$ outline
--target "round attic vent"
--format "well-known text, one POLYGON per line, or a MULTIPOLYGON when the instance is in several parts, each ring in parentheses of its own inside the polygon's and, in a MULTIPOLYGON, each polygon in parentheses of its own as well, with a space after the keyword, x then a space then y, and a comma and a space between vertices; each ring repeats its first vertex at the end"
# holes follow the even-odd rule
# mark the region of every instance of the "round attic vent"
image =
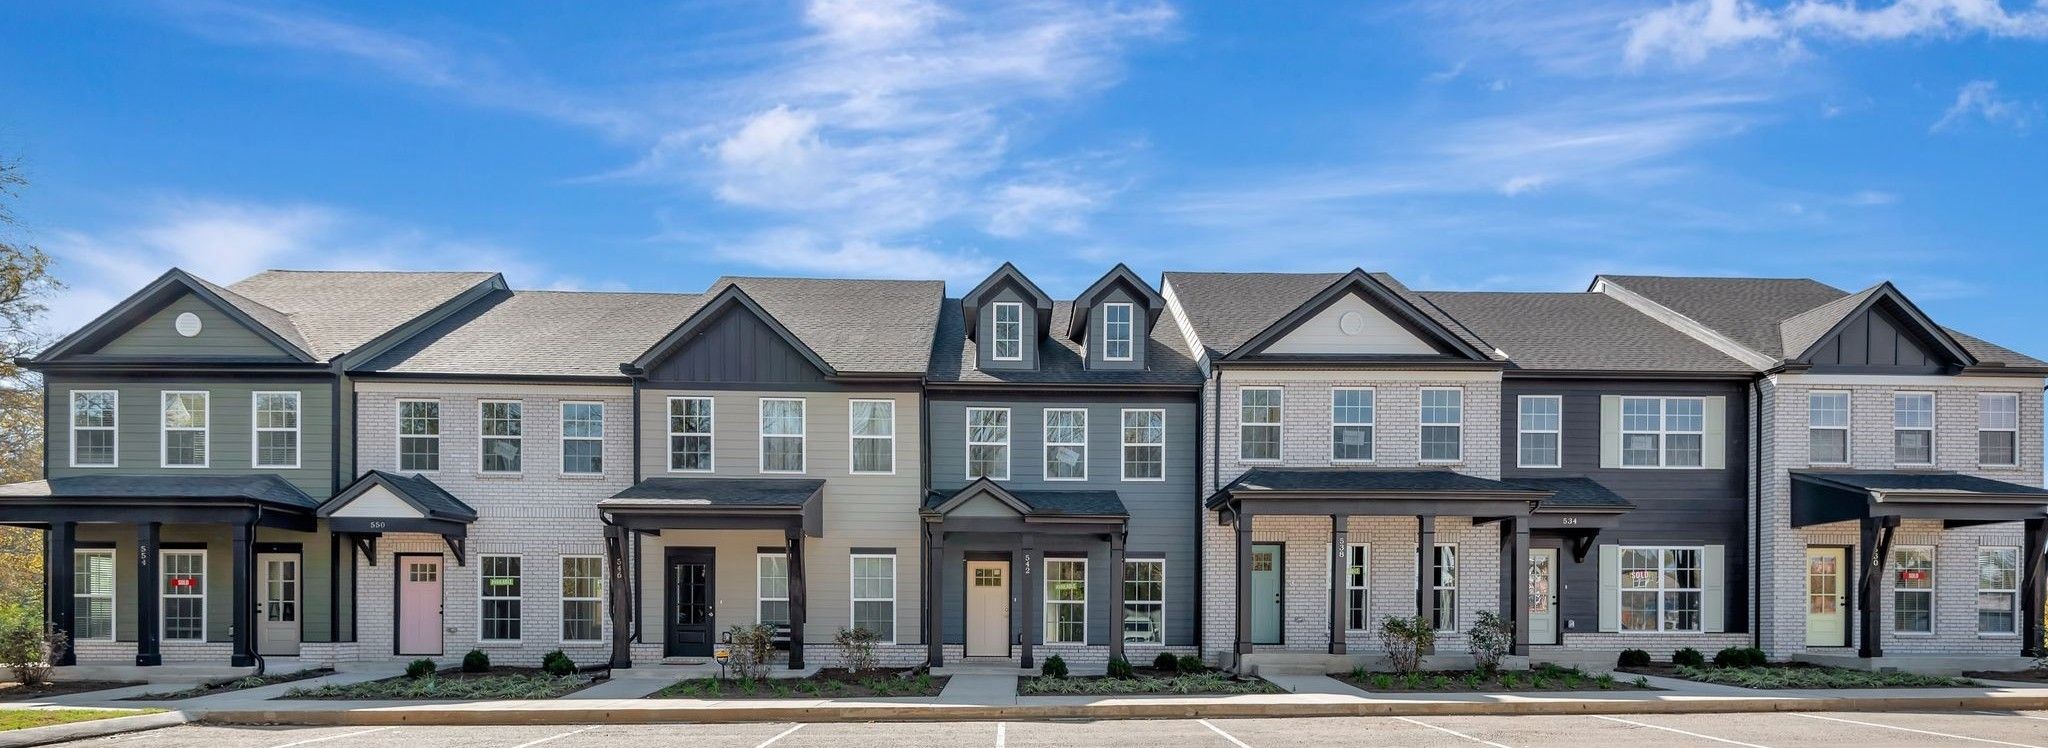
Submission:
POLYGON ((1357 335, 1364 331, 1366 324, 1364 315, 1356 311, 1347 311, 1339 319, 1340 330, 1347 335, 1357 335))
POLYGON ((198 315, 189 312, 179 314, 175 321, 175 330, 184 337, 194 337, 202 331, 202 321, 198 315))

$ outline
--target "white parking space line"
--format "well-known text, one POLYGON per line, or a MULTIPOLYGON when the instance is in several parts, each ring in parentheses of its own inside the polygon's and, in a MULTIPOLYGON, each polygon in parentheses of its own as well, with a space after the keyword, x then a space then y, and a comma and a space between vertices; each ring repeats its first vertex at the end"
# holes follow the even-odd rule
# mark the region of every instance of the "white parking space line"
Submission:
POLYGON ((1202 725, 1227 740, 1238 748, 1250 748, 1250 746, 1205 719, 1196 720, 1202 725))
POLYGON ((395 726, 386 726, 353 732, 319 737, 284 743, 271 748, 288 748, 357 736, 381 732, 395 729, 395 726))
POLYGON ((1396 716, 1394 719, 1434 730, 1495 748, 1510 748, 1509 746, 1482 739, 1440 726, 1434 725, 1404 716, 1396 716))
POLYGON ((1664 731, 1712 741, 1751 748, 1770 748, 1765 746, 1716 737, 1675 728, 1641 722, 1602 715, 1590 715, 1604 720, 1664 731))
POLYGON ((2035 716, 2008 712, 1990 711, 1981 710, 1976 713, 1981 714, 1999 716, 2009 716, 2032 720, 2048 721, 2048 717, 2035 716))
POLYGON ((1006 723, 998 722, 996 726, 995 748, 1005 748, 1006 740, 1006 723))
POLYGON ((550 742, 594 729, 597 725, 594 725, 534 740, 514 746, 513 748, 530 748, 550 742))
POLYGON ((1803 713, 1792 713, 1794 716, 1901 731, 1960 740, 2010 746, 2021 748, 2048 748, 2042 746, 1966 736, 1897 726, 1803 713))
POLYGON ((767 748, 784 738, 796 732, 806 725, 799 723, 757 745, 755 748, 767 748))

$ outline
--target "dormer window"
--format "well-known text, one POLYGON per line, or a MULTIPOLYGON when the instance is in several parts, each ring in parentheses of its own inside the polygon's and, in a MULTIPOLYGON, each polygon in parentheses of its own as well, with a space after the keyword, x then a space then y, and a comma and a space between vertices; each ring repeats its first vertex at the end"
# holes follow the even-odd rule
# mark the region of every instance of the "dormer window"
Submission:
POLYGON ((1132 321, 1133 305, 1128 303, 1112 303, 1104 305, 1103 328, 1103 355, 1106 360, 1119 361, 1128 361, 1132 359, 1134 327, 1132 321))
POLYGON ((993 359, 1001 361, 1018 361, 1023 359, 1023 323, 1022 304, 1014 302, 999 302, 992 305, 994 314, 993 329, 993 359))

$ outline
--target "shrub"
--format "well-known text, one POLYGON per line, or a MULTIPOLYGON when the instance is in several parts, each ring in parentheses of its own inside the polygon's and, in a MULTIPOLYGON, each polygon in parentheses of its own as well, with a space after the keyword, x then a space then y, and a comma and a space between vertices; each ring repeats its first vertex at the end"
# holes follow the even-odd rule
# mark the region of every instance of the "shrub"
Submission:
POLYGON ((420 659, 410 662, 405 669, 406 678, 417 679, 430 677, 436 674, 438 667, 434 660, 428 659, 420 659))
POLYGON ((1206 663, 1198 656, 1190 654, 1177 657, 1175 668, 1180 674, 1199 674, 1208 670, 1206 663))
POLYGON ((1156 656, 1153 662, 1152 667, 1156 670, 1164 672, 1174 672, 1177 668, 1177 660, 1176 656, 1168 652, 1160 652, 1156 656))
POLYGON ((1497 670, 1501 659, 1512 647, 1514 639, 1513 624, 1501 619, 1495 612, 1482 610, 1478 614, 1475 622, 1467 632, 1468 647, 1474 658, 1476 669, 1489 675, 1497 670))
POLYGON ((17 606, 0 612, 0 661, 12 669, 16 680, 23 685, 36 685, 46 682, 53 663, 69 648, 69 637, 65 632, 47 627, 41 619, 40 611, 28 606, 17 606))
POLYGON ((1128 661, 1120 657, 1110 658, 1107 664, 1107 674, 1110 678, 1125 679, 1130 679, 1134 677, 1133 668, 1128 661))
POLYGON ((1703 667, 1706 662, 1704 655, 1696 649, 1688 647, 1675 651, 1671 658, 1671 662, 1674 666, 1689 667, 1703 667))
POLYGON ((754 680, 766 677, 769 659, 772 653, 776 629, 772 624, 743 624, 730 627, 727 634, 729 641, 729 657, 726 664, 733 677, 742 680, 754 680))
POLYGON ((465 654, 462 663, 462 671, 468 673, 481 673, 490 671, 491 667, 489 656, 480 649, 474 649, 465 654))
POLYGON ((834 642, 839 648, 843 667, 849 671, 858 672, 874 669, 876 665, 874 649, 880 638, 878 634, 861 627, 841 628, 834 637, 834 642))
POLYGON ((1062 657, 1058 655, 1051 655, 1041 664, 1041 676, 1057 679, 1064 679, 1068 677, 1069 671, 1067 666, 1062 657))
POLYGON ((1408 618, 1390 616, 1382 619, 1377 632, 1392 667, 1396 672, 1411 673, 1419 670, 1423 653, 1434 647, 1435 630, 1430 621, 1419 616, 1408 618))
POLYGON ((1768 664, 1768 658, 1761 649, 1753 647, 1730 647, 1719 650, 1713 659, 1714 667, 1759 667, 1768 664))
POLYGON ((1619 655, 1617 662, 1618 667, 1645 667, 1652 663, 1651 657, 1647 651, 1639 649, 1624 649, 1619 655))
POLYGON ((549 674, 559 676, 573 675, 576 671, 576 665, 573 660, 560 650, 552 650, 545 655, 542 662, 542 669, 549 674))

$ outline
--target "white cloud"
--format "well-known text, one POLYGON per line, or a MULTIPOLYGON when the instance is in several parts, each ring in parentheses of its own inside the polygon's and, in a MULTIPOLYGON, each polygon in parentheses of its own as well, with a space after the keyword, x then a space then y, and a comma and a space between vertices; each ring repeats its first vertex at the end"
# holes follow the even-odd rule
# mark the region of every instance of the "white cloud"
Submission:
POLYGON ((2025 132, 2042 115, 2039 104, 2024 102, 1999 96, 1997 81, 1979 80, 1969 82, 1960 88, 1957 97, 1938 120, 1930 126, 1930 131, 1937 132, 1952 130, 1971 120, 1981 120, 1988 124, 2005 126, 2025 132))
POLYGON ((1895 193, 1877 190, 1861 190, 1850 195, 1845 201, 1848 205, 1857 206, 1878 206, 1894 204, 1899 201, 1899 196, 1895 193))
POLYGON ((1013 238, 1044 232, 1071 235, 1080 233, 1084 226, 1087 215, 1101 206, 1102 197, 1081 186, 1046 182, 1022 182, 1001 185, 988 200, 993 209, 985 230, 995 236, 1013 238))
POLYGON ((1549 179, 1540 175, 1523 175, 1510 178, 1501 184, 1499 191, 1503 194, 1511 197, 1541 188, 1549 179))
POLYGON ((2048 38, 2048 5, 2008 12, 1998 0, 1896 0, 1886 5, 1824 0, 1800 0, 1772 9, 1747 0, 1689 0, 1639 15, 1627 23, 1626 60, 1636 66, 1665 58, 1681 64, 1696 64, 1723 49, 1772 44, 1789 51, 1798 51, 1805 40, 1886 41, 1978 35, 2003 38, 2048 38))
POLYGON ((866 239, 835 240, 807 230, 783 228, 764 231, 740 241, 715 247, 713 253, 727 260, 776 269, 780 272, 821 274, 838 277, 928 278, 963 280, 986 274, 989 265, 974 251, 942 251, 920 246, 886 244, 866 239))

